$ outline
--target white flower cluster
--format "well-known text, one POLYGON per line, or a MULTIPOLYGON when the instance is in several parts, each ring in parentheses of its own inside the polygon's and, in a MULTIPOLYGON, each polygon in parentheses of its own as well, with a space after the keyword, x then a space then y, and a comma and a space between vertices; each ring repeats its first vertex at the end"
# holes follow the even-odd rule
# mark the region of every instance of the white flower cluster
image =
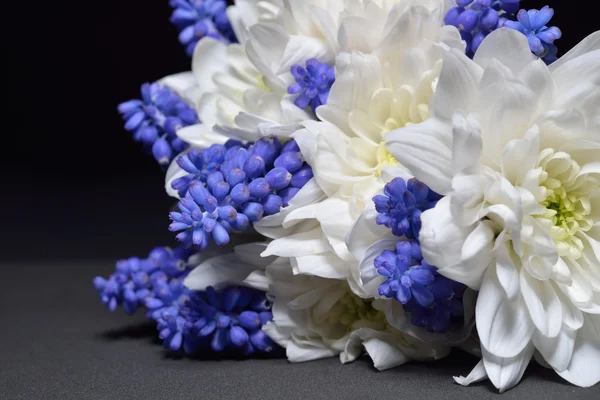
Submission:
MULTIPOLYGON (((600 381, 600 32, 591 35, 550 67, 532 55, 525 35, 501 28, 488 36, 472 60, 467 57, 458 29, 442 24, 448 1, 437 0, 237 0, 227 13, 240 44, 227 45, 207 36, 194 49, 192 71, 163 80, 193 104, 202 123, 178 130, 178 137, 199 149, 231 138, 250 141, 269 135, 295 139, 305 160, 312 168, 314 177, 280 213, 263 218, 253 228, 265 238, 264 242, 240 246, 236 251, 244 267, 206 261, 185 280, 188 288, 202 290, 208 285, 235 281, 267 290, 273 301, 273 320, 263 330, 287 351, 288 360, 297 362, 338 355, 343 362, 351 362, 366 350, 377 369, 386 369, 413 360, 432 360, 446 356, 451 346, 475 340, 483 360, 467 378, 454 378, 464 386, 487 377, 503 392, 518 383, 532 357, 575 385, 590 386, 600 381), (378 289, 383 280, 375 271, 374 258, 395 244, 391 231, 375 222, 377 215, 372 198, 397 176, 407 180, 414 177, 444 197, 421 217, 420 243, 424 259, 442 275, 468 287, 463 299, 464 324, 447 333, 432 333, 413 325, 399 301, 381 295, 378 289), (299 94, 289 89, 297 81, 294 68, 314 59, 335 69, 335 81, 318 107, 298 107, 299 94)), ((176 196, 169 184, 184 173, 174 162, 167 175, 167 192, 176 196)))

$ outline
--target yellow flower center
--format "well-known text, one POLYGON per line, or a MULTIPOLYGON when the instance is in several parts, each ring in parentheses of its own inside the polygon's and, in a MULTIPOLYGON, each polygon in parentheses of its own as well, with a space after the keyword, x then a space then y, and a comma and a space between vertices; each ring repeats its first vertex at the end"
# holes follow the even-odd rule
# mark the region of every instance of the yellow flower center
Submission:
POLYGON ((266 85, 264 75, 260 74, 257 78, 256 88, 265 92, 271 92, 270 88, 266 85))
POLYGON ((378 330, 384 330, 387 325, 385 316, 383 312, 372 307, 373 299, 363 299, 348 291, 342 296, 328 314, 326 319, 331 323, 340 323, 349 330, 356 329, 358 323, 362 326, 368 326, 378 330))
POLYGON ((540 204, 546 208, 542 216, 544 220, 543 224, 556 244, 559 256, 568 256, 575 260, 582 256, 581 252, 584 247, 582 241, 577 237, 578 233, 590 230, 594 224, 591 215, 591 204, 590 200, 591 194, 599 185, 598 180, 591 177, 579 178, 581 168, 577 162, 571 159, 569 154, 562 152, 556 152, 552 149, 546 149, 539 153, 538 164, 542 169, 540 181, 544 199, 540 204))
POLYGON ((383 170, 388 167, 395 166, 399 164, 398 160, 394 158, 387 148, 384 142, 381 142, 377 149, 377 176, 380 176, 383 170))

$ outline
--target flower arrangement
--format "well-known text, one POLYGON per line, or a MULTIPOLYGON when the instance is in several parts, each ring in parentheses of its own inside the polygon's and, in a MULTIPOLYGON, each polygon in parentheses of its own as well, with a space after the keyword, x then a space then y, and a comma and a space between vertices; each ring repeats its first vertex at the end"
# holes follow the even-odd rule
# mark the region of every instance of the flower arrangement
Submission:
POLYGON ((93 280, 101 300, 112 312, 120 306, 129 314, 142 308, 155 323, 167 349, 189 353, 234 351, 246 356, 282 350, 291 363, 336 356, 345 364, 366 352, 380 371, 414 360, 437 360, 457 346, 482 358, 467 377, 454 377, 461 386, 488 378, 501 392, 518 384, 529 362, 539 362, 576 386, 588 387, 600 382, 600 32, 595 32, 558 60, 555 43, 562 31, 550 24, 553 9, 524 10, 519 0, 237 0, 230 6, 223 0, 171 0, 172 18, 186 52, 192 57, 191 70, 142 85, 141 98, 119 105, 126 127, 166 171, 166 192, 178 202, 169 216, 179 247, 157 247, 146 257, 118 261, 114 275, 93 280))

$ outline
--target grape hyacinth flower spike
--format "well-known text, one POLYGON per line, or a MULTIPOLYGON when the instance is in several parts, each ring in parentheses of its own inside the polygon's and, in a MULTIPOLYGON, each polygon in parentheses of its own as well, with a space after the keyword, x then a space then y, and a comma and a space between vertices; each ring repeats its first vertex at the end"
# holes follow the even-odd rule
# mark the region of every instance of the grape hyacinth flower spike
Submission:
POLYGON ((153 292, 156 287, 172 278, 178 278, 190 271, 190 267, 187 262, 191 252, 183 247, 172 249, 164 247, 158 247, 151 251, 147 258, 143 259, 135 257, 118 261, 116 265, 116 271, 107 279, 100 277, 94 278, 94 285, 102 302, 112 311, 116 310, 118 306, 123 306, 126 313, 133 314, 140 307, 146 305, 146 300, 153 297, 153 292))
POLYGON ((562 33, 560 29, 554 26, 549 27, 547 26, 554 14, 554 10, 546 5, 540 10, 520 10, 517 14, 517 21, 505 21, 503 25, 505 27, 516 30, 522 33, 527 37, 531 51, 549 64, 557 60, 557 48, 554 44, 555 40, 560 39, 562 33))
POLYGON ((527 36, 531 51, 549 64, 556 60, 557 49, 553 42, 561 37, 562 33, 557 27, 550 27, 546 26, 555 12, 548 5, 539 10, 519 10, 520 0, 456 0, 457 5, 449 10, 445 17, 445 24, 456 26, 467 46, 466 53, 471 56, 475 53, 483 41, 492 31, 504 27, 518 31, 527 36))
POLYGON ((167 87, 162 86, 158 83, 147 83, 141 86, 141 99, 130 100, 119 105, 118 109, 125 121, 125 129, 133 133, 134 140, 142 143, 145 149, 151 153, 160 165, 164 167, 168 166, 175 156, 187 148, 187 144, 176 136, 176 131, 180 128, 198 123, 197 113, 178 95, 167 87))
POLYGON ((237 42, 236 37, 226 13, 227 3, 225 0, 172 0, 168 3, 174 9, 170 20, 176 26, 179 31, 179 41, 185 48, 187 55, 192 56, 197 43, 204 37, 210 37, 228 43, 233 43, 237 42))
POLYGON ((520 0, 457 0, 456 5, 447 12, 444 22, 448 25, 452 25, 458 28, 462 38, 466 43, 466 53, 471 56, 475 53, 480 45, 487 35, 502 26, 503 21, 510 19, 514 19, 514 14, 519 9, 520 0))
POLYGON ((421 213, 434 207, 442 196, 431 190, 423 183, 413 178, 406 182, 401 178, 396 178, 385 186, 383 195, 374 196, 374 202, 378 215, 376 222, 391 229, 393 234, 402 238, 396 243, 395 250, 384 250, 374 261, 374 266, 379 274, 386 278, 379 288, 379 295, 394 299, 403 304, 405 311, 411 315, 411 323, 432 332, 448 332, 455 323, 462 321, 463 317, 462 296, 466 287, 442 276, 437 272, 437 268, 427 263, 423 258, 418 238, 421 227, 421 213))
POLYGON ((201 151, 193 150, 177 159, 178 164, 189 174, 174 181, 172 185, 183 197, 178 205, 179 210, 170 214, 172 222, 169 229, 174 232, 178 232, 177 239, 188 247, 195 246, 202 250, 213 240, 218 245, 224 245, 230 242, 230 233, 244 231, 265 216, 276 214, 284 207, 288 206, 290 201, 313 176, 311 167, 305 162, 294 139, 283 145, 276 137, 267 137, 245 146, 233 141, 229 142, 224 145, 214 145, 201 151))
POLYGON ((306 66, 297 65, 291 66, 291 72, 296 82, 288 87, 288 94, 298 95, 294 102, 297 107, 304 109, 310 105, 314 113, 319 106, 327 103, 330 90, 335 80, 335 68, 325 63, 321 63, 317 60, 313 58, 306 61, 306 66))
POLYGON ((107 279, 100 277, 94 278, 94 284, 101 300, 111 311, 115 311, 120 304, 127 314, 132 314, 141 308, 146 308, 146 317, 156 322, 158 331, 165 348, 174 351, 182 349, 190 356, 205 351, 221 352, 227 350, 237 350, 247 356, 256 353, 269 353, 277 347, 262 330, 263 325, 272 320, 271 305, 264 292, 246 287, 232 286, 217 290, 210 286, 204 291, 192 291, 182 283, 193 267, 187 261, 191 253, 183 246, 172 250, 164 247, 158 247, 151 252, 146 259, 134 257, 117 262, 116 272, 107 279))

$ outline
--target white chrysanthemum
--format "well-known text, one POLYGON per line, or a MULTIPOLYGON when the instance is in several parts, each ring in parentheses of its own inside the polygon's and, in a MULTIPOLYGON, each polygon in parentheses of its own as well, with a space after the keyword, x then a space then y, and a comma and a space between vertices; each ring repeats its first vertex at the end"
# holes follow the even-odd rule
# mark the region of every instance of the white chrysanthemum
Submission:
POLYGON ((300 362, 339 355, 343 363, 354 361, 365 351, 370 355, 376 368, 382 370, 397 366, 411 360, 428 360, 442 358, 448 354, 449 348, 445 346, 426 344, 393 328, 387 323, 385 314, 381 309, 384 302, 376 300, 366 300, 353 293, 345 281, 302 275, 294 275, 288 261, 281 258, 267 267, 266 274, 270 279, 269 294, 273 300, 273 322, 266 325, 263 329, 272 339, 286 349, 288 359, 292 362, 300 362))
MULTIPOLYGON (((296 258, 319 255, 318 264, 311 269, 325 277, 347 276, 353 273, 358 261, 349 253, 345 243, 346 236, 366 205, 372 203, 372 197, 394 176, 406 171, 387 152, 382 142, 383 135, 390 129, 420 122, 429 115, 428 106, 441 66, 443 53, 450 47, 441 40, 446 37, 449 43, 462 47, 456 29, 442 29, 441 18, 442 2, 435 2, 439 7, 430 9, 414 2, 407 2, 397 17, 406 23, 398 27, 399 40, 389 47, 390 51, 380 54, 344 53, 337 57, 337 78, 332 88, 327 104, 318 108, 317 113, 323 122, 303 122, 304 128, 293 134, 307 162, 312 166, 316 181, 326 194, 326 200, 291 211, 282 222, 284 228, 312 220, 319 222, 309 226, 310 230, 283 230, 273 233, 261 231, 261 223, 257 224, 259 231, 274 239, 265 254, 296 258)), ((354 288, 362 297, 367 295, 358 288, 354 288)))
POLYGON ((250 27, 259 22, 273 22, 277 21, 281 12, 283 5, 283 0, 235 0, 234 5, 227 7, 227 15, 236 37, 241 44, 245 44, 248 40, 250 27))
POLYGON ((372 357, 375 367, 381 370, 391 368, 412 360, 425 360, 438 359, 448 355, 448 346, 426 344, 391 327, 386 321, 382 302, 362 299, 351 292, 346 281, 295 274, 287 258, 260 257, 266 243, 250 243, 236 246, 234 252, 222 255, 204 257, 199 264, 185 279, 184 284, 192 290, 205 290, 208 286, 221 287, 232 284, 243 285, 266 291, 273 302, 273 322, 266 325, 263 329, 272 339, 286 349, 288 359, 292 362, 301 362, 339 355, 343 363, 353 361, 366 351, 372 357))
POLYGON ((398 40, 383 47, 374 54, 353 53, 340 55, 336 62, 337 79, 332 88, 327 104, 318 109, 317 113, 324 122, 316 126, 317 146, 311 156, 314 160, 313 170, 319 183, 329 196, 342 192, 344 197, 351 197, 354 221, 373 194, 380 189, 385 180, 378 179, 386 167, 395 166, 397 162, 387 151, 383 143, 383 136, 390 130, 420 122, 429 117, 429 101, 434 91, 441 67, 442 57, 452 44, 462 47, 457 31, 442 29, 441 18, 443 9, 440 2, 437 8, 429 9, 419 4, 409 5, 398 18, 406 22, 397 29, 398 40), (449 44, 443 43, 446 38, 449 44))
MULTIPOLYGON (((287 94, 288 87, 296 82, 290 68, 295 65, 304 67, 307 60, 314 59, 333 66, 339 53, 346 52, 376 53, 387 62, 397 62, 396 58, 402 58, 402 51, 417 42, 425 43, 439 41, 440 35, 457 46, 462 44, 455 27, 442 27, 443 0, 355 0, 350 2, 313 0, 286 1, 280 9, 277 18, 268 22, 260 22, 248 28, 246 50, 250 63, 258 70, 266 87, 272 92, 267 100, 260 100, 269 106, 267 110, 244 109, 233 124, 217 124, 217 131, 227 136, 240 137, 274 134, 288 134, 295 129, 300 121, 316 118, 313 113, 298 109, 293 102, 296 96, 287 94)), ((246 105, 257 103, 253 97, 246 105)))
POLYGON ((420 239, 425 259, 440 268, 439 273, 480 291, 476 309, 476 323, 482 345, 483 361, 469 377, 458 379, 463 385, 488 376, 498 389, 505 390, 518 383, 535 349, 560 376, 578 386, 592 386, 600 380, 600 303, 600 33, 595 33, 550 67, 532 57, 526 38, 517 32, 502 29, 493 33, 485 40, 472 61, 458 52, 447 53, 433 103, 433 117, 421 124, 390 132, 386 138, 390 152, 422 181, 439 193, 446 195, 435 208, 423 214, 420 239))
MULTIPOLYGON (((379 286, 386 278, 378 273, 374 265, 375 258, 381 255, 384 250, 395 250, 399 237, 392 234, 390 229, 376 223, 376 219, 379 214, 375 209, 374 204, 369 204, 351 229, 346 238, 346 242, 348 249, 359 263, 352 270, 352 274, 349 283, 357 288, 353 291, 364 298, 379 299, 380 307, 384 313, 389 324, 399 330, 418 339, 431 343, 440 343, 456 345, 462 344, 472 332, 474 324, 474 313, 476 293, 467 289, 462 300, 464 307, 464 323, 462 327, 457 327, 446 333, 433 333, 412 324, 410 314, 406 313, 401 303, 394 299, 389 299, 379 294, 379 286)), ((407 181, 413 176, 406 173, 398 176, 407 181)))

